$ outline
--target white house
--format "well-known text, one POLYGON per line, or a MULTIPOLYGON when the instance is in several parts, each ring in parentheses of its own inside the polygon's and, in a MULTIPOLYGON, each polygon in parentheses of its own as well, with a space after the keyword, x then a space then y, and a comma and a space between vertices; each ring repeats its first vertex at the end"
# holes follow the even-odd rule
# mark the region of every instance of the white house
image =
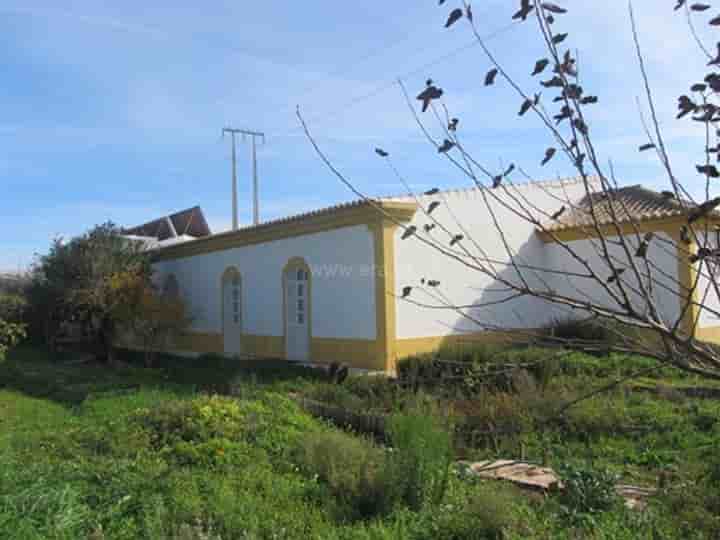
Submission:
MULTIPOLYGON (((444 343, 498 338, 494 329, 536 329, 567 313, 557 306, 532 296, 511 299, 496 279, 468 266, 467 259, 447 257, 422 241, 427 238, 446 246, 450 253, 461 253, 461 245, 495 266, 504 279, 519 279, 507 257, 508 249, 528 268, 544 268, 527 274, 559 291, 580 289, 591 298, 603 300, 604 290, 593 283, 574 280, 561 272, 581 270, 581 265, 556 240, 567 242, 588 262, 598 258, 585 216, 585 185, 577 179, 522 184, 489 192, 473 188, 412 197, 388 198, 348 203, 219 234, 201 234, 189 240, 156 246, 152 250, 156 275, 165 290, 176 291, 186 303, 193 319, 192 330, 174 344, 176 350, 188 353, 210 352, 280 358, 317 363, 342 362, 357 368, 388 370, 402 356, 432 350, 444 343), (569 210, 547 224, 548 234, 512 211, 522 200, 538 215, 554 215, 562 204, 569 210), (432 226, 426 210, 432 202, 438 202, 431 218, 447 227, 432 226), (459 312, 442 306, 446 303, 467 307, 459 312), (404 288, 413 287, 411 294, 403 298, 404 288), (500 224, 504 234, 498 235, 495 222, 500 224), (454 234, 464 236, 450 245, 454 234)), ((654 295, 668 322, 682 316, 678 285, 690 283, 693 271, 678 235, 687 211, 680 204, 657 193, 635 186, 619 190, 616 195, 638 223, 667 242, 652 252, 653 263, 662 269, 654 295)), ((701 315, 699 326, 691 331, 709 339, 716 335, 714 317, 701 315)))

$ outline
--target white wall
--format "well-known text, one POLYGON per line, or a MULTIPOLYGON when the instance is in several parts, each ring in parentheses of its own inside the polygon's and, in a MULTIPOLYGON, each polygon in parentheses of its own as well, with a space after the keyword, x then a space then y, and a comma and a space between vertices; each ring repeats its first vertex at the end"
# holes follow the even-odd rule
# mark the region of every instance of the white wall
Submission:
MULTIPOLYGON (((716 293, 716 286, 711 282, 706 261, 701 267, 699 263, 695 267, 700 270, 697 295, 698 300, 704 307, 709 309, 700 308, 699 313, 699 328, 720 326, 720 317, 716 314, 720 312, 720 301, 716 293)), ((706 246, 712 250, 718 247, 717 235, 711 232, 706 246)), ((705 234, 699 234, 700 245, 705 245, 705 234)), ((714 276, 720 276, 720 266, 715 265, 714 276)), ((711 260, 709 264, 713 264, 711 260)))
MULTIPOLYGON (((505 299, 509 294, 498 290, 500 286, 494 279, 447 257, 413 237, 401 241, 403 231, 399 229, 396 235, 395 261, 396 291, 400 291, 406 286, 417 287, 411 295, 411 299, 438 305, 438 302, 423 292, 419 281, 423 278, 440 280, 441 284, 438 289, 451 302, 457 305, 484 303, 505 299)), ((462 233, 456 219, 466 230, 464 244, 472 254, 480 255, 480 250, 470 241, 470 236, 489 258, 509 262, 503 242, 495 227, 480 190, 471 189, 420 197, 425 208, 432 201, 442 201, 433 216, 455 233, 462 233)), ((397 335, 398 339, 449 335, 454 333, 475 332, 481 329, 477 324, 450 310, 423 308, 398 298, 396 302, 397 318, 397 335)), ((557 313, 552 306, 541 300, 529 297, 515 300, 484 309, 470 309, 467 314, 485 324, 506 328, 536 328, 551 320, 557 313)), ((488 200, 505 233, 507 242, 518 257, 516 261, 543 267, 550 262, 550 255, 546 245, 538 237, 532 224, 520 218, 488 195, 488 200)), ((584 194, 583 185, 574 180, 521 185, 495 190, 494 194, 513 208, 519 207, 511 198, 524 198, 527 203, 552 215, 568 200, 578 201, 584 194)), ((498 264, 497 271, 511 281, 517 282, 518 276, 509 264, 498 264)), ((411 222, 418 227, 418 235, 424 235, 423 225, 431 221, 419 210, 411 222)), ((430 236, 448 247, 449 235, 435 227, 430 236)), ((527 273, 532 284, 538 284, 532 273, 527 273)))
MULTIPOLYGON (((654 304, 667 324, 671 325, 676 322, 680 314, 680 297, 675 293, 678 289, 678 264, 676 248, 669 235, 658 233, 649 245, 648 258, 652 263, 650 271, 654 304)), ((554 287, 562 293, 580 300, 590 300, 595 304, 618 308, 617 304, 608 293, 595 279, 571 278, 557 275, 554 279, 554 287)), ((613 272, 600 255, 600 241, 596 239, 567 242, 568 247, 578 256, 587 262, 600 278, 607 279, 613 272)), ((628 295, 633 305, 642 310, 645 305, 638 294, 633 294, 631 287, 638 291, 637 281, 628 261, 626 253, 622 247, 611 243, 618 237, 608 237, 608 248, 614 267, 627 269, 622 275, 623 282, 627 284, 628 295)), ((571 257, 567 251, 557 244, 547 244, 547 260, 551 268, 563 269, 571 272, 584 273, 588 272, 581 263, 571 257)), ((643 278, 643 282, 647 284, 646 269, 641 259, 634 257, 638 242, 637 235, 627 235, 626 240, 630 247, 630 252, 643 278)), ((619 289, 614 285, 609 288, 616 293, 619 289)), ((572 311, 566 311, 566 315, 572 315, 572 311)), ((579 316, 583 316, 587 313, 575 313, 579 316)))
POLYGON ((236 265, 242 276, 243 333, 274 336, 283 336, 282 269, 292 257, 302 257, 312 270, 312 333, 314 337, 376 339, 373 235, 366 225, 360 225, 237 248, 181 259, 158 262, 155 266, 160 282, 167 273, 174 273, 178 280, 182 297, 188 304, 194 318, 193 329, 197 331, 221 333, 221 277, 227 267, 236 265))

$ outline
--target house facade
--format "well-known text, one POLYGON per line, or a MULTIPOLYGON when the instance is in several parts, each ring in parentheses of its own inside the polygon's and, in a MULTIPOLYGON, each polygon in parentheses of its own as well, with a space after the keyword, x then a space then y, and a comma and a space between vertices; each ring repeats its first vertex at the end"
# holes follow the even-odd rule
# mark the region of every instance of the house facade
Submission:
MULTIPOLYGON (((521 279, 513 265, 508 263, 508 249, 527 271, 523 278, 562 291, 580 289, 596 302, 610 301, 595 283, 568 279, 568 272, 581 274, 581 265, 558 241, 568 242, 581 257, 601 267, 592 228, 582 220, 585 185, 577 178, 512 186, 492 193, 473 188, 413 197, 400 197, 350 203, 241 229, 157 247, 152 252, 158 286, 183 298, 193 322, 190 331, 174 341, 173 351, 188 353, 224 353, 320 363, 339 362, 367 370, 392 370, 398 358, 465 341, 505 339, 510 331, 534 330, 560 318, 578 314, 533 296, 512 297, 496 278, 478 269, 478 261, 491 265, 501 277, 514 283, 521 279), (561 204, 570 206, 566 215, 539 228, 512 210, 523 200, 539 215, 554 215, 561 204), (447 254, 440 253, 423 239, 447 246, 447 254), (435 203, 431 219, 426 208, 435 203), (497 234, 496 223, 500 224, 504 234, 497 234), (402 292, 412 286, 410 295, 402 292)), ((664 241, 652 253, 653 264, 661 268, 655 293, 656 302, 667 321, 683 316, 677 284, 691 284, 694 274, 678 232, 685 214, 654 193, 635 186, 621 193, 633 205, 643 231, 651 231, 664 241)), ((691 324, 687 321, 687 330, 709 337, 716 335, 714 317, 700 315, 698 324, 691 324)))

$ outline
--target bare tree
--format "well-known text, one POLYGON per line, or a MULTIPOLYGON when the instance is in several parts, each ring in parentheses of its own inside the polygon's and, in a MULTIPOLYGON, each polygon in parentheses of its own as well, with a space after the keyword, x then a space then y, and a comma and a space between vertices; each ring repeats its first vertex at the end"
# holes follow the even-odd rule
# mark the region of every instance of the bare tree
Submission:
MULTIPOLYGON (((426 226, 395 222, 404 230, 403 241, 421 242, 437 253, 489 278, 505 293, 489 302, 458 304, 442 294, 442 275, 419 284, 409 283, 395 293, 404 300, 432 309, 447 309, 485 329, 502 329, 502 325, 478 316, 479 309, 491 314, 494 305, 530 297, 599 322, 618 335, 611 343, 584 339, 554 340, 567 347, 639 353, 697 375, 720 379, 720 350, 701 340, 698 330, 704 318, 720 318, 720 291, 716 262, 720 256, 720 197, 711 197, 712 183, 718 181, 720 172, 714 162, 720 159, 720 131, 713 126, 720 120, 720 69, 720 55, 702 41, 697 25, 720 26, 720 16, 713 16, 710 5, 676 0, 677 5, 668 4, 668 17, 673 9, 687 18, 688 30, 698 44, 698 53, 707 56, 710 72, 691 82, 689 95, 679 96, 677 120, 697 123, 702 134, 702 161, 696 169, 705 184, 704 197, 699 197, 674 169, 658 115, 652 83, 648 75, 632 3, 627 5, 648 114, 640 113, 645 132, 638 137, 640 152, 655 152, 665 176, 666 189, 660 193, 645 193, 654 206, 649 217, 639 212, 633 191, 620 186, 611 161, 601 158, 586 111, 601 100, 582 85, 579 62, 569 46, 570 34, 559 30, 568 9, 542 0, 518 0, 519 8, 508 16, 519 23, 533 25, 542 52, 528 72, 538 79, 538 89, 527 90, 496 56, 477 28, 470 3, 439 1, 446 27, 467 23, 490 65, 484 85, 504 84, 517 98, 520 116, 535 114, 555 143, 539 148, 535 159, 543 165, 562 156, 573 166, 583 187, 582 197, 546 194, 557 201, 552 211, 528 197, 512 178, 532 179, 519 164, 511 164, 499 171, 474 155, 464 143, 462 125, 444 99, 448 92, 429 79, 414 100, 400 81, 410 111, 429 145, 478 188, 483 211, 490 215, 493 231, 482 231, 482 238, 450 213, 438 220, 435 209, 446 202, 437 188, 422 194, 414 194, 383 148, 375 150, 418 202, 426 226), (554 249, 563 252, 568 264, 561 268, 530 259, 514 248, 501 213, 530 224, 554 249), (503 245, 504 256, 499 260, 483 248, 490 233, 503 245), (677 262, 677 272, 658 262, 660 254, 677 262), (671 295, 679 309, 669 309, 658 300, 671 295), (415 292, 420 288, 434 301, 419 301, 415 292)), ((319 146, 298 109, 298 117, 315 151, 341 182, 392 220, 380 203, 356 188, 356 184, 337 168, 319 146)))

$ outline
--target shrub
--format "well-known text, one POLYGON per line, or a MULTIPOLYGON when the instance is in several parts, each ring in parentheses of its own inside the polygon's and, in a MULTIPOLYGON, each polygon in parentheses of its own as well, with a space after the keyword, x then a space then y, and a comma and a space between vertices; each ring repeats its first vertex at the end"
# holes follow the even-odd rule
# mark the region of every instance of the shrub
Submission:
POLYGON ((216 396, 205 396, 190 400, 167 402, 153 409, 140 409, 134 413, 134 420, 149 431, 153 447, 168 454, 180 463, 224 464, 229 460, 234 463, 244 463, 249 455, 260 450, 279 458, 287 455, 297 444, 304 432, 313 432, 319 430, 319 424, 300 410, 297 405, 285 397, 272 393, 266 393, 257 399, 245 400, 216 396))
POLYGON ((445 345, 433 352, 409 356, 399 360, 396 367, 399 377, 404 378, 414 375, 425 376, 427 371, 434 369, 432 365, 435 361, 478 365, 496 363, 498 356, 506 352, 506 347, 490 344, 471 344, 445 345))
POLYGON ((453 405, 454 413, 459 416, 457 429, 466 442, 475 447, 480 443, 492 443, 496 452, 501 451, 500 442, 505 443, 504 448, 511 448, 515 451, 521 435, 529 432, 539 423, 555 418, 562 405, 574 396, 563 388, 544 389, 537 384, 526 370, 517 370, 511 375, 512 392, 500 392, 486 391, 479 393, 475 399, 455 401, 453 405))
POLYGON ((192 523, 183 523, 178 526, 173 523, 173 517, 163 500, 159 495, 151 498, 147 507, 145 507, 142 518, 144 531, 147 537, 151 539, 166 540, 222 540, 222 537, 216 533, 214 527, 210 524, 205 524, 200 518, 196 518, 192 523))
MULTIPOLYGON (((311 482, 297 473, 282 473, 266 464, 252 463, 245 467, 234 470, 232 474, 206 474, 196 480, 202 487, 204 511, 202 517, 205 522, 213 524, 215 533, 225 539, 283 539, 306 538, 332 538, 328 531, 328 510, 333 504, 333 499, 322 494, 317 482, 311 482)), ((182 497, 182 493, 177 493, 176 497, 182 497)))
POLYGON ((716 484, 712 484, 708 481, 699 484, 685 483, 678 487, 672 487, 662 494, 661 501, 663 506, 662 510, 672 517, 678 538, 720 538, 720 494, 716 484))
POLYGON ((392 416, 389 423, 389 436, 392 447, 387 463, 386 472, 387 480, 397 499, 412 509, 418 510, 428 504, 435 505, 442 501, 446 491, 452 457, 452 437, 447 427, 430 407, 419 404, 409 410, 392 416))
POLYGON ((467 395, 475 395, 483 389, 491 389, 499 391, 509 391, 513 389, 512 373, 507 370, 515 366, 529 371, 543 388, 549 387, 551 380, 561 372, 562 362, 560 356, 569 354, 552 348, 517 346, 503 348, 498 345, 474 344, 455 347, 445 347, 434 353, 412 356, 399 360, 397 369, 399 380, 406 385, 435 391, 440 390, 444 391, 453 390, 458 394, 467 395))
POLYGON ((308 474, 315 476, 326 485, 333 496, 341 503, 343 510, 349 514, 351 518, 364 518, 373 516, 384 510, 386 503, 386 489, 382 473, 383 453, 369 441, 336 431, 308 434, 301 443, 297 454, 297 458, 302 469, 308 474))
POLYGON ((565 427, 569 434, 582 440, 588 440, 592 437, 617 433, 628 425, 628 410, 625 403, 617 397, 599 396, 594 398, 581 401, 566 411, 564 419, 565 427))
POLYGON ((589 345, 596 349, 593 355, 601 355, 612 346, 622 345, 629 340, 638 343, 642 343, 645 347, 654 348, 658 346, 658 340, 654 335, 631 325, 604 318, 593 317, 582 319, 568 317, 554 320, 542 328, 540 334, 541 341, 546 340, 550 343, 555 343, 559 340, 570 348, 580 348, 589 345))
POLYGON ((183 524, 178 529, 172 540, 222 540, 221 536, 215 534, 212 525, 205 525, 199 520, 192 524, 183 524))
MULTIPOLYGON (((259 384, 277 383, 288 380, 288 389, 298 390, 294 386, 301 381, 322 380, 326 377, 324 370, 299 365, 283 360, 261 359, 239 359, 217 354, 205 354, 195 358, 181 357, 168 354, 159 354, 154 358, 153 366, 163 371, 173 382, 190 385, 199 390, 210 393, 236 394, 245 389, 246 383, 259 384)), ((134 365, 143 365, 143 355, 133 351, 121 350, 123 360, 134 365)))
POLYGON ((517 503, 513 493, 500 484, 480 483, 463 505, 455 510, 444 513, 439 522, 438 530, 433 534, 432 538, 442 540, 466 539, 471 540, 500 540, 504 538, 505 532, 513 526, 515 521, 513 510, 517 503))
POLYGON ((373 376, 362 376, 350 377, 343 385, 352 393, 360 398, 371 407, 389 409, 398 403, 400 390, 395 381, 391 381, 387 377, 375 375, 373 376))
POLYGON ((320 402, 334 405, 346 409, 355 411, 365 409, 367 404, 363 400, 344 385, 325 383, 320 383, 312 386, 306 393, 307 397, 320 402))
POLYGON ((675 388, 671 386, 663 384, 659 384, 656 388, 657 396, 662 399, 669 401, 672 403, 679 404, 685 402, 686 398, 684 394, 675 388))
POLYGON ((0 291, 0 318, 6 321, 18 323, 23 322, 25 311, 27 307, 27 301, 23 296, 12 294, 2 294, 0 291))
POLYGON ((708 487, 715 488, 718 497, 720 500, 720 489, 717 488, 720 486, 720 441, 716 440, 701 453, 705 461, 705 470, 701 477, 701 481, 708 487))
MULTIPOLYGON (((712 414, 707 412, 702 412, 698 410, 692 417, 692 422, 697 430, 703 432, 708 433, 713 431, 715 427, 718 423, 718 418, 716 414, 712 414)), ((718 479, 720 480, 720 476, 718 479)))
POLYGON ((26 337, 25 327, 24 325, 10 322, 0 319, 0 363, 4 362, 8 350, 18 344, 22 339, 26 337))
POLYGON ((462 423, 470 429, 481 431, 496 431, 510 433, 522 431, 530 427, 532 423, 532 418, 526 403, 516 395, 508 393, 487 393, 480 394, 479 399, 455 402, 455 411, 463 417, 462 423))
POLYGON ((605 469, 597 469, 577 467, 566 465, 560 469, 560 474, 564 487, 559 499, 566 517, 573 521, 583 522, 586 517, 607 511, 617 507, 620 502, 620 498, 615 489, 616 476, 605 469))
POLYGON ((607 326, 595 318, 580 319, 568 317, 555 319, 542 328, 541 334, 545 336, 571 342, 596 342, 607 343, 614 340, 615 336, 611 332, 607 326))

